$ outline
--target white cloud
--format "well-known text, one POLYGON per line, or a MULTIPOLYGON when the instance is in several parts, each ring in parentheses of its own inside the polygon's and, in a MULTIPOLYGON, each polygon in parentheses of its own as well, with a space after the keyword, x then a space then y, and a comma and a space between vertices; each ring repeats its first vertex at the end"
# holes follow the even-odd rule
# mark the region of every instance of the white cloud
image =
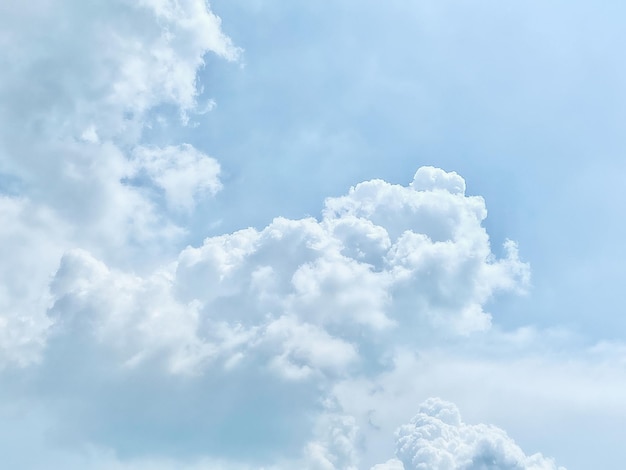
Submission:
POLYGON ((156 451, 169 458, 184 450, 199 458, 208 455, 232 459, 254 438, 259 448, 249 448, 249 456, 267 464, 274 462, 267 454, 280 448, 316 468, 347 468, 359 466, 360 434, 353 420, 360 412, 342 413, 341 408, 329 414, 319 400, 329 395, 337 381, 357 375, 374 376, 391 365, 388 361, 398 346, 420 347, 420 337, 465 334, 490 324, 481 306, 497 291, 523 288, 528 269, 512 248, 505 259, 497 259, 491 252, 487 235, 481 223, 485 213, 483 200, 439 187, 427 191, 373 180, 356 186, 345 196, 327 200, 323 218, 294 220, 278 218, 262 230, 248 229, 206 239, 199 247, 187 247, 174 259, 144 273, 123 269, 99 259, 87 250, 67 250, 50 285, 48 339, 41 365, 32 372, 40 378, 33 399, 47 404, 54 416, 66 416, 55 424, 55 433, 90 442, 141 458, 156 451), (131 450, 120 427, 132 432, 141 423, 142 443, 131 450), (245 414, 253 413, 256 428, 233 436, 245 414), (312 423, 326 420, 338 432, 312 431, 312 423), (162 439, 169 429, 178 429, 180 438, 166 443, 162 439), (54 371, 64 370, 64 380, 49 375, 54 371), (259 425, 272 427, 271 435, 258 430, 259 425), (138 401, 148 387, 152 398, 138 401), (94 384, 107 393, 93 395, 94 384), (72 406, 82 410, 79 416, 72 412, 72 406), (223 443, 220 435, 231 436, 223 443), (179 430, 184 422, 189 430, 179 430))
POLYGON ((382 464, 377 464, 373 466, 370 470, 405 470, 403 465, 402 462, 396 459, 392 459, 382 464))
POLYGON ((206 111, 195 77, 208 52, 233 61, 240 53, 220 29, 220 22, 203 0, 82 1, 5 3, 0 6, 0 66, 5 70, 0 79, 0 172, 16 180, 20 193, 1 196, 0 249, 4 262, 0 269, 0 352, 3 364, 18 364, 31 382, 17 381, 13 393, 28 403, 27 418, 74 449, 92 446, 96 451, 66 459, 79 468, 236 468, 244 448, 251 468, 275 463, 283 468, 357 469, 361 436, 354 417, 321 404, 338 379, 357 373, 372 374, 387 360, 393 344, 417 345, 416 332, 466 334, 489 327, 491 316, 482 309, 495 292, 522 290, 528 280, 528 266, 520 261, 513 243, 502 260, 494 257, 482 222, 486 214, 483 198, 465 196, 462 177, 430 167, 420 169, 406 187, 377 180, 357 184, 346 196, 327 199, 321 220, 278 218, 262 230, 248 229, 207 239, 198 247, 180 248, 182 229, 174 223, 178 212, 190 214, 200 199, 221 190, 219 163, 197 148, 178 142, 145 143, 144 130, 157 125, 156 108, 176 109, 185 124, 192 114, 206 111))
POLYGON ((317 368, 328 372, 341 372, 351 363, 355 361, 358 355, 355 346, 329 334, 324 330, 310 324, 302 324, 293 316, 283 316, 269 323, 264 332, 264 339, 273 342, 283 345, 281 353, 272 359, 272 366, 276 367, 279 373, 289 378, 299 379, 307 377, 317 368))
POLYGON ((318 420, 317 425, 318 439, 307 444, 305 451, 305 459, 304 468, 311 470, 356 470, 358 462, 358 450, 357 446, 358 430, 353 417, 335 413, 322 414, 318 420))
POLYGON ((506 242, 507 257, 498 261, 492 253, 487 235, 481 224, 486 212, 483 199, 450 192, 441 187, 426 191, 375 180, 356 185, 345 197, 327 199, 323 219, 290 220, 278 218, 261 231, 250 229, 207 239, 200 248, 187 248, 180 256, 177 269, 177 293, 185 300, 197 299, 207 306, 206 313, 245 321, 257 321, 267 315, 293 314, 303 321, 349 332, 358 326, 370 331, 382 331, 398 325, 414 325, 420 321, 440 328, 463 333, 488 328, 491 316, 483 311, 484 304, 499 290, 522 290, 528 281, 528 266, 520 261, 514 242, 506 242), (256 301, 243 304, 243 298, 256 301))
POLYGON ((564 470, 563 467, 557 467, 553 460, 545 458, 540 454, 526 455, 504 431, 494 426, 481 424, 473 425, 464 423, 457 408, 454 404, 436 398, 425 401, 419 408, 418 414, 407 424, 400 427, 397 432, 397 455, 404 465, 404 470, 424 470, 431 469, 452 470, 461 469, 468 470, 489 469, 532 470, 564 470))
POLYGON ((171 280, 166 270, 158 272, 148 278, 144 278, 110 270, 106 265, 90 256, 87 252, 75 250, 64 255, 59 269, 51 285, 51 293, 55 301, 49 313, 54 322, 56 333, 70 337, 84 336, 118 354, 124 364, 132 366, 163 350, 168 352, 168 368, 174 371, 188 368, 211 355, 210 345, 201 343, 196 336, 198 325, 198 307, 196 303, 180 304, 171 297, 171 280))
POLYGON ((191 210, 200 197, 215 194, 220 188, 218 162, 188 144, 150 147, 143 143, 142 132, 151 125, 153 109, 160 106, 177 108, 184 117, 195 112, 200 92, 195 76, 208 52, 233 61, 240 52, 221 31, 219 18, 212 13, 204 0, 134 2, 125 0, 85 2, 74 0, 55 2, 39 0, 26 3, 18 1, 1 2, 0 11, 0 101, 0 181, 9 179, 15 183, 10 191, 0 184, 1 210, 0 243, 6 252, 0 272, 7 288, 0 295, 0 338, 0 365, 9 362, 24 365, 36 360, 44 342, 48 323, 43 314, 48 306, 47 286, 63 252, 80 246, 109 264, 141 270, 161 263, 177 246, 185 230, 173 222, 166 208, 191 210), (165 205, 145 187, 153 186, 164 192, 165 205), (149 181, 134 181, 140 165, 149 181))
POLYGON ((430 166, 426 166, 420 168, 415 175, 411 187, 417 190, 429 190, 442 189, 454 194, 464 194, 466 187, 464 179, 455 172, 444 173, 440 169, 430 166))
POLYGON ((137 173, 145 171, 154 184, 164 191, 167 205, 175 209, 191 211, 195 204, 196 197, 205 193, 213 195, 219 191, 222 186, 219 180, 220 167, 217 161, 203 154, 189 144, 178 146, 170 146, 163 148, 138 146, 134 151, 134 161, 137 166, 137 173))
POLYGON ((47 286, 62 252, 62 241, 67 238, 70 231, 68 227, 59 220, 52 211, 34 205, 24 198, 0 196, 0 285, 0 370, 6 365, 12 363, 24 366, 36 361, 45 341, 46 330, 50 323, 45 314, 51 300, 47 292, 47 286))
MULTIPOLYGON (((291 377, 305 377, 316 370, 337 373, 357 362, 356 347, 367 348, 399 329, 395 344, 414 343, 410 330, 418 328, 465 333, 489 327, 490 317, 482 308, 495 291, 521 289, 528 280, 528 266, 519 261, 513 242, 507 244, 507 257, 498 261, 491 252, 488 238, 481 223, 486 211, 482 199, 449 192, 444 186, 425 191, 374 180, 356 185, 347 196, 327 200, 323 219, 275 220, 261 231, 250 229, 206 239, 201 247, 184 249, 176 261, 147 276, 130 275, 102 263, 86 252, 68 252, 52 284, 53 304, 50 315, 65 322, 74 317, 98 318, 81 333, 99 335, 104 343, 114 343, 126 361, 134 361, 158 351, 167 351, 171 367, 192 369, 224 348, 234 348, 228 356, 231 364, 247 355, 246 348, 265 348, 268 343, 281 345, 271 356, 273 367, 291 377), (229 344, 231 335, 243 335, 249 341, 229 344)), ((160 172, 160 161, 155 158, 146 164, 154 174, 160 172)), ((194 154, 192 166, 205 157, 194 154)), ((195 188, 193 183, 186 187, 188 197, 195 188)))
POLYGON ((70 0, 51 2, 40 0, 33 2, 5 2, 0 20, 0 41, 5 45, 0 60, 4 72, 0 78, 0 96, 4 104, 0 113, 0 172, 12 175, 22 182, 22 196, 50 208, 80 231, 83 238, 97 238, 96 246, 114 245, 118 250, 128 243, 172 234, 172 224, 163 218, 158 207, 135 187, 126 183, 137 172, 130 155, 135 147, 154 183, 165 191, 171 204, 189 208, 195 195, 215 193, 219 188, 217 163, 188 145, 148 149, 142 145, 142 131, 151 121, 151 110, 158 106, 172 106, 187 114, 195 111, 198 93, 196 74, 208 52, 230 60, 236 59, 239 52, 221 31, 219 18, 210 11, 204 0, 130 2, 125 0, 101 1, 87 3, 70 0), (173 188, 176 183, 190 183, 188 191, 173 188))

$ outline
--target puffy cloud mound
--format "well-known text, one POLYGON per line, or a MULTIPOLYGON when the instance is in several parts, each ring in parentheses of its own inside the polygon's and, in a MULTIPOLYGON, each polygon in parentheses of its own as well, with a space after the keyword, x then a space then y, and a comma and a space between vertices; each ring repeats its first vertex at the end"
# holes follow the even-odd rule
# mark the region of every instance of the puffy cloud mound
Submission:
POLYGON ((445 330, 466 333, 487 328, 491 317, 482 307, 496 291, 523 290, 529 278, 528 266, 520 261, 514 242, 506 242, 506 258, 498 259, 492 254, 488 236, 482 224, 486 211, 483 198, 463 194, 464 181, 457 175, 428 167, 417 170, 416 181, 427 174, 434 183, 428 190, 414 185, 405 186, 374 180, 357 184, 345 196, 327 199, 321 220, 312 219, 292 220, 278 218, 261 231, 249 229, 218 237, 206 239, 201 247, 185 249, 179 257, 176 273, 178 296, 186 301, 197 300, 206 306, 207 315, 218 315, 222 318, 256 322, 268 314, 297 316, 300 320, 330 328, 349 328, 359 325, 367 329, 381 331, 398 325, 413 326, 420 320, 445 330))
MULTIPOLYGON (((455 405, 436 398, 431 398, 422 404, 417 415, 407 424, 400 427, 397 432, 397 455, 406 470, 478 470, 482 469, 505 470, 564 470, 563 467, 557 467, 553 460, 544 457, 539 453, 527 456, 504 431, 494 426, 482 424, 472 425, 464 423, 455 405)), ((381 469, 392 469, 398 462, 391 461, 381 469)))
POLYGON ((495 291, 523 288, 528 276, 528 266, 519 260, 514 243, 507 242, 507 258, 497 260, 490 250, 489 239, 481 223, 486 213, 482 198, 463 195, 460 177, 430 168, 417 170, 416 180, 426 172, 436 184, 426 191, 376 180, 358 184, 346 196, 328 199, 322 219, 291 220, 279 218, 262 230, 249 229, 206 239, 201 247, 186 247, 175 262, 144 278, 109 269, 86 252, 67 253, 52 285, 53 306, 50 312, 57 322, 73 324, 79 334, 95 335, 106 345, 113 345, 127 361, 139 361, 157 351, 164 352, 174 370, 193 369, 217 358, 232 365, 252 355, 257 358, 267 355, 271 368, 287 378, 305 378, 317 373, 338 374, 362 360, 357 351, 381 351, 381 340, 393 330, 396 344, 415 343, 414 334, 418 329, 463 333, 484 329, 490 325, 490 316, 482 307, 495 291))

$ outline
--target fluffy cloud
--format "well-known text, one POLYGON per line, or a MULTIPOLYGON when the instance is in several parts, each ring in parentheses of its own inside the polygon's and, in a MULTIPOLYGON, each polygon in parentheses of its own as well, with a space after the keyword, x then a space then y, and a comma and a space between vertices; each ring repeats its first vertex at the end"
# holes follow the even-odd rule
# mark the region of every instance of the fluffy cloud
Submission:
POLYGON ((553 460, 545 458, 540 454, 527 456, 503 430, 489 425, 470 425, 463 422, 456 406, 438 399, 429 399, 420 406, 418 414, 412 419, 410 423, 399 428, 397 432, 397 455, 406 470, 423 470, 435 468, 445 470, 463 469, 467 470, 490 469, 530 470, 564 470, 563 467, 557 467, 553 460))
MULTIPOLYGON (((213 357, 228 357, 231 364, 264 350, 276 371, 293 378, 305 377, 314 372, 337 373, 358 362, 357 349, 380 348, 379 340, 394 330, 429 329, 466 333, 488 327, 491 317, 483 311, 483 304, 498 290, 522 288, 527 279, 527 266, 519 261, 514 245, 509 241, 507 258, 497 260, 491 252, 487 235, 481 223, 486 213, 482 199, 448 191, 447 173, 430 167, 418 170, 415 180, 426 177, 446 183, 426 191, 375 180, 359 184, 346 196, 327 200, 323 219, 276 220, 261 231, 250 229, 207 239, 199 248, 187 247, 175 261, 146 279, 110 269, 87 253, 75 252, 66 254, 52 284, 53 306, 49 314, 60 321, 84 325, 78 331, 95 335, 106 344, 114 344, 131 363, 157 350, 166 352, 171 364, 193 368, 213 357)), ((397 344, 414 342, 410 335, 396 338, 397 344)), ((460 177, 455 177, 454 192, 459 186, 460 177)))
POLYGON ((506 242, 506 258, 496 259, 491 250, 487 233, 481 224, 487 212, 481 197, 467 196, 460 189, 465 184, 459 176, 426 166, 418 170, 411 185, 403 186, 375 180, 358 184, 345 196, 327 199, 321 220, 309 219, 295 220, 277 219, 261 231, 249 229, 227 235, 207 239, 201 247, 185 249, 179 259, 177 269, 180 296, 187 301, 196 299, 206 305, 217 304, 220 308, 207 308, 208 312, 232 318, 261 318, 265 315, 286 313, 298 316, 301 320, 334 328, 360 326, 371 331, 383 331, 396 325, 414 325, 420 321, 445 330, 466 333, 487 328, 491 317, 482 308, 496 291, 523 290, 528 280, 528 266, 519 260, 515 243, 506 242), (426 179, 444 182, 424 191, 416 182, 426 179), (256 298, 255 302, 242 307, 241 298, 256 298), (450 193, 448 177, 455 182, 450 193))
POLYGON ((487 327, 491 319, 482 307, 496 291, 523 289, 528 276, 528 266, 519 260, 512 242, 504 259, 494 257, 482 221, 486 214, 483 199, 465 195, 459 188, 460 177, 432 168, 418 169, 415 180, 426 177, 440 183, 423 190, 418 184, 403 186, 376 180, 359 184, 342 197, 328 199, 321 219, 288 220, 280 217, 260 231, 252 228, 206 239, 200 247, 187 247, 173 260, 144 275, 109 265, 85 250, 66 251, 50 285, 48 317, 51 325, 37 389, 46 391, 46 397, 36 397, 65 419, 57 432, 63 435, 74 433, 132 456, 150 455, 157 449, 169 457, 184 452, 200 457, 207 451, 219 457, 232 458, 247 447, 249 458, 270 465, 280 449, 296 456, 303 452, 303 466, 322 469, 357 468, 359 435, 352 415, 329 409, 320 399, 329 396, 335 382, 353 374, 375 376, 398 346, 420 347, 420 335, 464 335, 487 327), (233 433, 248 412, 256 418, 248 433, 233 433), (129 435, 118 429, 141 429, 142 442, 128 448, 129 435), (258 439, 259 426, 272 428, 271 439, 258 439), (163 436, 178 428, 179 438, 165 442, 163 436), (63 369, 63 381, 47 372, 63 369), (134 400, 148 389, 151 399, 134 400), (108 392, 94 394, 94 384, 108 392), (68 367, 68 357, 81 357, 68 367), (80 414, 72 413, 72 406, 82 409, 80 414))
POLYGON ((0 83, 0 94, 5 104, 0 112, 2 157, 0 170, 21 182, 21 195, 52 208, 71 223, 92 229, 88 235, 105 232, 98 242, 119 237, 118 246, 129 237, 147 238, 162 232, 163 220, 153 202, 127 181, 142 169, 149 181, 164 191, 169 205, 190 208, 194 194, 204 191, 213 193, 219 189, 217 162, 190 146, 145 147, 141 145, 142 131, 153 124, 155 107, 170 106, 184 113, 194 112, 198 104, 197 71, 203 64, 205 54, 212 52, 230 60, 237 58, 238 51, 221 31, 219 18, 212 14, 203 0, 129 2, 122 0, 85 3, 67 0, 54 3, 39 1, 25 6, 15 1, 3 6, 1 42, 7 45, 0 60, 6 61, 0 83), (184 183, 187 190, 176 189, 177 183, 184 183))
POLYGON ((211 12, 204 0, 149 0, 134 2, 124 0, 85 2, 70 0, 55 2, 40 0, 27 3, 16 1, 3 2, 0 8, 0 67, 4 70, 0 79, 0 190, 1 243, 4 253, 0 276, 6 288, 0 294, 0 365, 10 363, 27 364, 37 359, 48 323, 43 314, 48 306, 47 285, 64 251, 77 247, 87 249, 109 264, 139 267, 161 259, 170 242, 179 240, 185 230, 174 223, 170 211, 191 211, 199 198, 216 193, 220 188, 218 162, 190 145, 147 146, 143 141, 144 130, 157 125, 157 115, 178 112, 184 120, 205 108, 195 77, 208 52, 233 61, 240 52, 221 31, 219 18, 211 12))

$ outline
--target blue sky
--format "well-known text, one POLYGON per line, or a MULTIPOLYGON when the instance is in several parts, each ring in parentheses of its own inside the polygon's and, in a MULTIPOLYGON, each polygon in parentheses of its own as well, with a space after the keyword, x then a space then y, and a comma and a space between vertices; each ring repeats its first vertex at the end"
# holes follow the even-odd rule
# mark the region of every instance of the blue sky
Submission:
POLYGON ((623 127, 626 108, 623 17, 626 7, 617 2, 553 1, 290 2, 274 0, 124 0, 7 2, 0 7, 0 150, 0 455, 8 469, 214 469, 409 470, 427 468, 619 469, 624 457, 626 322, 620 313, 626 225, 620 215, 626 194, 623 127))

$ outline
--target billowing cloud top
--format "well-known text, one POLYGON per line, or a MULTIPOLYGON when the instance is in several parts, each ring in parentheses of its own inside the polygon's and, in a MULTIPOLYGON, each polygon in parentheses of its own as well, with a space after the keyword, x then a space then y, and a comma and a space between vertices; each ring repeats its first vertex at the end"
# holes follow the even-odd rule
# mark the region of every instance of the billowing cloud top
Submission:
POLYGON ((456 405, 434 398, 426 401, 419 408, 418 414, 408 423, 397 430, 397 455, 403 466, 393 461, 384 466, 380 466, 375 470, 390 470, 397 468, 407 470, 425 470, 430 469, 453 470, 477 470, 482 469, 515 470, 566 470, 562 467, 557 467, 553 460, 544 457, 540 454, 526 455, 504 431, 494 426, 481 424, 471 425, 464 423, 456 405))

